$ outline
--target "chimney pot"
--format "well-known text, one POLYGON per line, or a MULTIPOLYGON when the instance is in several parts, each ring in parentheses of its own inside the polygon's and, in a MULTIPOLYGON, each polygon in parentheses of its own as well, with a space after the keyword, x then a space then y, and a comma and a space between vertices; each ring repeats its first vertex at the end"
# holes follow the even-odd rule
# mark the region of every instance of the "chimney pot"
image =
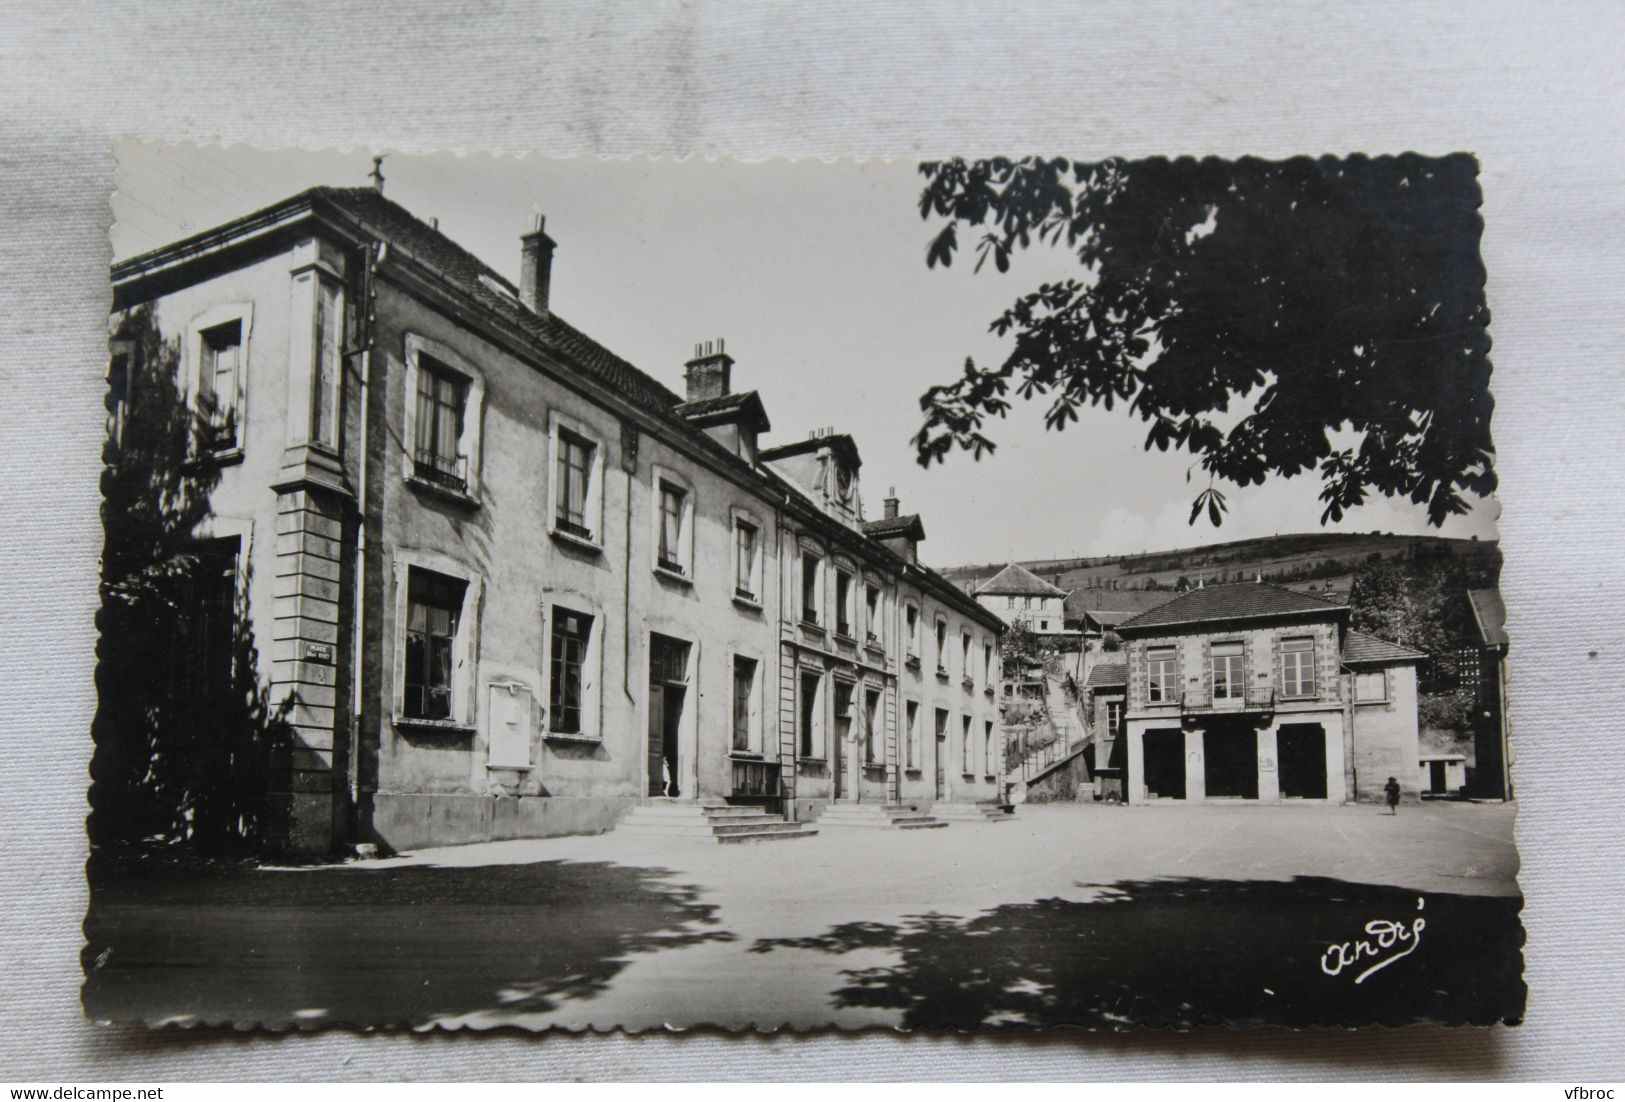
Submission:
POLYGON ((895 519, 899 514, 899 501, 896 495, 895 487, 889 487, 887 496, 883 501, 883 515, 885 519, 895 519))
POLYGON ((521 238, 522 249, 520 297, 523 304, 537 314, 547 316, 550 311, 549 304, 552 260, 556 244, 545 232, 545 215, 537 214, 533 217, 531 230, 521 238))
POLYGON ((722 350, 722 340, 715 340, 695 344, 695 357, 685 364, 685 376, 688 402, 721 397, 731 393, 731 368, 734 361, 722 350))

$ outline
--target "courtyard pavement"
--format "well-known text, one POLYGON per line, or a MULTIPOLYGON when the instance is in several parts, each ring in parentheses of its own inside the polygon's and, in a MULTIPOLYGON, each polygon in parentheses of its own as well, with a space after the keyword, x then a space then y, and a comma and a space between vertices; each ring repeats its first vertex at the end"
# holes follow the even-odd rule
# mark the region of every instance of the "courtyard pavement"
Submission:
POLYGON ((176 1023, 607 1028, 837 1026, 959 1027, 1057 1025, 1342 1024, 1519 1019, 1524 1002, 1512 805, 1433 804, 1403 807, 1395 817, 1373 807, 1022 805, 1013 821, 909 832, 828 829, 809 841, 737 846, 618 834, 469 845, 335 866, 126 874, 96 886, 87 926, 85 1006, 93 1018, 176 1023), (1327 948, 1365 938, 1372 950, 1329 974, 1327 948))

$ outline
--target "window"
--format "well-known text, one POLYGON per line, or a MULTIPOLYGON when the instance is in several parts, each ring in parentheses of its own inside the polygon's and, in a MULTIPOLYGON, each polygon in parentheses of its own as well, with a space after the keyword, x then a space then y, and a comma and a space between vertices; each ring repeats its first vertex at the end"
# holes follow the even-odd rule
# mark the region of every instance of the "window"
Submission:
POLYGON ((973 643, 971 633, 962 631, 961 640, 961 669, 962 679, 968 684, 972 684, 974 680, 974 674, 972 662, 972 649, 973 643))
POLYGON ((993 725, 992 721, 984 721, 984 770, 986 775, 994 777, 997 773, 997 768, 994 751, 993 725))
POLYGON ((477 499, 484 381, 477 367, 458 352, 432 339, 409 333, 405 336, 406 372, 401 446, 405 476, 416 485, 436 487, 468 504, 477 499))
POLYGON ((968 716, 962 716, 961 758, 962 774, 970 775, 973 771, 972 758, 972 719, 968 716))
POLYGON ((835 631, 839 635, 850 637, 854 635, 852 597, 853 579, 851 573, 838 567, 835 573, 836 619, 835 631))
POLYGON ((1050 627, 1050 621, 1046 619, 1039 622, 1039 630, 1044 631, 1048 631, 1050 627))
POLYGON ((732 748, 737 751, 750 751, 755 748, 754 727, 757 666, 757 660, 736 654, 733 659, 733 729, 732 748))
POLYGON ((468 489, 465 457, 460 452, 467 393, 467 382, 436 361, 423 356, 418 367, 414 451, 414 472, 419 478, 461 492, 468 489))
POLYGON ((948 672, 946 643, 948 627, 947 621, 939 618, 935 624, 936 662, 936 669, 939 674, 946 676, 948 672))
POLYGON ((662 569, 680 574, 687 574, 687 557, 684 550, 689 502, 689 496, 684 488, 663 480, 659 484, 659 510, 658 566, 662 569))
POLYGON ((200 411, 204 417, 208 447, 215 451, 231 450, 240 446, 240 401, 242 389, 242 321, 237 319, 201 331, 201 360, 199 374, 200 411))
POLYGON ((1360 703, 1385 702, 1388 698, 1386 673, 1382 669, 1373 671, 1358 671, 1355 675, 1355 700, 1360 703))
POLYGON ((879 763, 880 741, 877 729, 879 721, 879 707, 881 694, 878 689, 869 688, 865 690, 864 707, 864 764, 874 765, 879 763))
POLYGON ((946 742, 947 738, 949 714, 947 710, 939 708, 935 710, 934 725, 934 732, 936 741, 937 767, 939 771, 945 771, 947 767, 945 759, 948 752, 946 742))
POLYGON ((983 678, 984 688, 991 689, 995 683, 994 649, 991 643, 983 643, 983 665, 984 669, 983 678))
POLYGON ((1153 703, 1171 703, 1177 699, 1178 679, 1176 647, 1172 646, 1157 646, 1148 649, 1148 702, 1153 703))
POLYGON ((1245 688, 1244 655, 1244 644, 1238 641, 1213 644, 1211 650, 1212 691, 1214 701, 1243 699, 1245 688))
POLYGON ((1313 637, 1282 639, 1281 648, 1281 690, 1283 695, 1289 697, 1312 697, 1315 693, 1315 648, 1313 637))
POLYGON ((236 538, 211 540, 194 549, 192 565, 184 579, 168 664, 171 701, 178 704, 194 704, 220 700, 233 690, 237 618, 236 609, 239 543, 236 538))
POLYGON ((735 593, 737 597, 754 602, 758 600, 760 591, 758 570, 759 558, 759 530, 756 525, 736 516, 734 528, 735 566, 735 593))
POLYGON ((865 618, 866 636, 868 643, 884 646, 884 624, 882 614, 883 603, 881 587, 868 583, 865 590, 865 618))
POLYGON ((920 652, 920 616, 919 609, 915 606, 910 604, 905 607, 905 631, 907 644, 907 657, 917 662, 920 652))
POLYGON ((552 606, 551 648, 550 731, 561 734, 581 734, 584 730, 583 719, 589 644, 594 617, 560 606, 552 606))
POLYGON ((802 621, 810 625, 820 624, 821 587, 821 558, 815 554, 803 552, 801 556, 801 571, 802 621))
POLYGON ((1119 700, 1112 700, 1107 702, 1106 731, 1108 738, 1115 740, 1121 737, 1123 730, 1124 702, 1119 700))
POLYGON ((589 511, 590 493, 593 487, 593 476, 597 448, 592 442, 566 430, 560 430, 555 451, 555 475, 556 481, 554 523, 557 530, 587 540, 596 539, 589 511))
POLYGON ((915 701, 907 701, 905 705, 905 768, 913 770, 919 767, 920 759, 918 720, 919 704, 915 701))
POLYGON ((453 716, 453 681, 457 633, 466 582, 418 568, 411 568, 408 582, 403 711, 405 718, 449 721, 453 716))
POLYGON ((822 732, 820 698, 823 678, 821 674, 811 671, 802 671, 800 679, 799 719, 799 755, 804 758, 816 758, 821 756, 822 746, 822 732))

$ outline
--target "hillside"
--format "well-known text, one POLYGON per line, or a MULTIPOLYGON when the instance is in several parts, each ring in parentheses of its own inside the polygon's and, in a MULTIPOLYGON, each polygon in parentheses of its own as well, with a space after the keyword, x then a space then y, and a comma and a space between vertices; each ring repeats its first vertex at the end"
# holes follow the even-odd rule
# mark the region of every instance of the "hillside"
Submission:
MULTIPOLYGON (((1021 560, 1022 565, 1073 595, 1068 607, 1137 611, 1167 598, 1183 579, 1189 584, 1261 579, 1302 589, 1331 590, 1338 597, 1346 596, 1351 575, 1367 560, 1403 558, 1440 550, 1466 558, 1472 566, 1496 573, 1501 558, 1496 542, 1373 533, 1305 533, 1243 540, 1200 547, 1117 556, 1021 560)), ((938 568, 947 577, 968 591, 1004 567, 1002 562, 938 568)))

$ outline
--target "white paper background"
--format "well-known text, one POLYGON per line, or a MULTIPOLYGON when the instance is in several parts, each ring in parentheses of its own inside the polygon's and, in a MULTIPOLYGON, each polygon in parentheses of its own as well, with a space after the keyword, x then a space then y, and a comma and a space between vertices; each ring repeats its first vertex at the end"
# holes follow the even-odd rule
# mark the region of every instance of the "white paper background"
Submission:
POLYGON ((0 579, 0 1080, 299 1078, 1347 1078, 1625 1078, 1621 759, 1625 689, 1621 531, 1621 334, 1625 308, 1625 143, 1620 136, 1625 6, 1613 4, 850 4, 463 5, 389 8, 358 2, 273 5, 157 0, 142 4, 23 3, 0 21, 0 445, 5 467, 0 579), (83 799, 92 709, 97 502, 111 141, 122 133, 157 139, 569 154, 900 155, 1045 151, 1085 156, 1474 150, 1482 157, 1508 606, 1511 618, 1530 1012, 1519 1030, 1097 1036, 995 1037, 457 1036, 159 1034, 91 1028, 78 1017, 83 799))

